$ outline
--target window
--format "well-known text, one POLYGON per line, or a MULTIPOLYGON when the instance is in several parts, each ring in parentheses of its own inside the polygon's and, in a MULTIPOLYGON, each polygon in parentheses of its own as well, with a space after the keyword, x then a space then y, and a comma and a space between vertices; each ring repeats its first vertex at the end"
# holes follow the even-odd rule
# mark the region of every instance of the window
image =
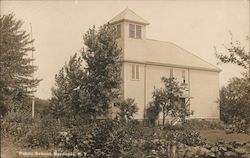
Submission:
POLYGON ((185 70, 182 70, 182 75, 183 83, 187 82, 185 80, 185 70))
POLYGON ((136 65, 136 79, 139 79, 139 65, 136 65))
POLYGON ((132 64, 132 79, 137 80, 139 80, 139 64, 132 64))
POLYGON ((135 79, 135 64, 132 64, 132 79, 135 79))
POLYGON ((136 37, 137 39, 141 39, 141 34, 142 30, 141 26, 137 25, 136 26, 136 37))
POLYGON ((183 108, 185 108, 186 104, 186 102, 185 98, 180 98, 181 106, 183 108))
POLYGON ((130 38, 134 38, 141 39, 142 37, 142 26, 133 24, 129 24, 129 36, 130 38))
POLYGON ((117 24, 119 25, 116 25, 117 37, 118 38, 122 37, 121 36, 121 24, 117 24))
POLYGON ((173 68, 170 68, 170 78, 171 78, 175 77, 173 75, 173 68))
POLYGON ((133 24, 129 24, 129 37, 131 38, 135 38, 135 25, 133 24))

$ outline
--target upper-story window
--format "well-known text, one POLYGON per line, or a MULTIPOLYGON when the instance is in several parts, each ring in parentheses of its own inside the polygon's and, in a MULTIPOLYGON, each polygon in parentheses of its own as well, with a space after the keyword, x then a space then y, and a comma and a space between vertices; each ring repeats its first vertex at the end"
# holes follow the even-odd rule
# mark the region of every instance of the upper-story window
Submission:
POLYGON ((132 79, 137 80, 139 80, 140 73, 139 75, 140 72, 139 71, 139 64, 132 64, 132 79))
POLYGON ((186 83, 186 79, 185 70, 182 70, 182 75, 183 83, 186 83))
POLYGON ((170 78, 173 78, 174 77, 173 72, 173 68, 170 68, 170 78))
POLYGON ((131 38, 135 38, 135 25, 133 24, 129 24, 129 37, 131 38))
POLYGON ((133 24, 129 24, 129 36, 130 38, 134 38, 141 39, 142 37, 142 26, 133 24))
POLYGON ((116 33, 118 34, 116 34, 118 39, 119 38, 121 37, 121 24, 117 24, 119 25, 116 25, 116 33))
POLYGON ((140 25, 136 25, 136 37, 137 39, 141 39, 142 33, 142 27, 140 25))

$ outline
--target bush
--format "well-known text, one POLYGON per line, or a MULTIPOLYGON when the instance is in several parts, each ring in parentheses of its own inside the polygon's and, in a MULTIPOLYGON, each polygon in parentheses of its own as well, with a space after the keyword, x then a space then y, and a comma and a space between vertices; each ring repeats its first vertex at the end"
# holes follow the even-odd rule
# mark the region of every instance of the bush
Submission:
POLYGON ((227 124, 229 124, 233 123, 235 117, 245 120, 248 125, 250 122, 250 94, 249 96, 250 90, 250 81, 247 77, 239 78, 235 78, 237 77, 230 79, 228 86, 224 87, 220 90, 220 99, 219 99, 221 119, 223 121, 227 124))
POLYGON ((31 125, 31 114, 25 111, 19 111, 13 112, 15 111, 11 111, 7 113, 3 119, 1 119, 1 136, 4 138, 11 139, 15 142, 13 143, 20 141, 20 139, 22 139, 29 130, 31 125))
POLYGON ((118 102, 118 106, 117 106, 119 110, 118 113, 119 118, 125 120, 132 120, 134 116, 134 114, 138 112, 138 109, 137 104, 136 104, 134 99, 128 98, 124 100, 122 100, 119 104, 118 102))
POLYGON ((205 139, 201 138, 200 133, 197 131, 187 130, 183 130, 185 131, 175 131, 169 132, 168 137, 172 138, 176 141, 187 145, 190 146, 201 146, 205 144, 205 139))
POLYGON ((159 117, 159 112, 161 112, 162 108, 160 106, 156 105, 151 102, 149 105, 149 106, 146 110, 147 122, 148 120, 149 126, 155 126, 155 122, 159 117))
POLYGON ((225 131, 227 134, 234 133, 248 133, 249 126, 244 119, 242 119, 235 117, 233 120, 232 124, 230 124, 225 127, 225 131))
POLYGON ((44 148, 46 149, 54 147, 58 144, 58 133, 60 130, 59 126, 56 120, 52 119, 52 118, 48 116, 44 118, 39 122, 38 121, 34 122, 33 123, 29 131, 25 137, 24 138, 24 147, 33 148, 44 148))
POLYGON ((88 157, 126 157, 132 157, 131 152, 133 148, 133 140, 141 135, 136 132, 138 132, 135 127, 137 125, 132 123, 128 123, 122 122, 116 119, 114 120, 104 120, 100 121, 84 126, 76 126, 71 129, 69 134, 70 136, 67 142, 63 143, 67 145, 61 147, 65 150, 68 151, 86 152, 88 157))

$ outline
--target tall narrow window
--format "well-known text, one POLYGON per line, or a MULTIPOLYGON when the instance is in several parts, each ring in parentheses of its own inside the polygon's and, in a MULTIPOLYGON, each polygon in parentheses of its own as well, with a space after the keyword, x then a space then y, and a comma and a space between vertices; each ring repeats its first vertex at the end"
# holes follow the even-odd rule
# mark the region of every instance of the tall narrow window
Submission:
POLYGON ((185 108, 186 104, 186 102, 185 98, 180 98, 181 103, 181 107, 184 108, 185 108))
POLYGON ((135 64, 132 64, 132 79, 135 79, 135 64))
POLYGON ((139 65, 136 65, 136 79, 139 79, 139 65))
POLYGON ((121 24, 117 24, 119 25, 116 25, 117 37, 118 38, 122 37, 121 36, 121 24))
POLYGON ((139 80, 140 76, 140 75, 139 72, 140 74, 139 69, 139 64, 132 64, 132 79, 137 80, 139 80))
POLYGON ((185 83, 186 82, 185 71, 186 70, 182 70, 182 75, 183 83, 185 83))
POLYGON ((170 78, 171 78, 175 77, 173 75, 173 68, 170 68, 170 78))
POLYGON ((142 27, 140 25, 136 25, 136 37, 137 39, 141 39, 142 31, 142 27))
POLYGON ((135 38, 135 25, 133 24, 129 24, 129 37, 131 38, 135 38))

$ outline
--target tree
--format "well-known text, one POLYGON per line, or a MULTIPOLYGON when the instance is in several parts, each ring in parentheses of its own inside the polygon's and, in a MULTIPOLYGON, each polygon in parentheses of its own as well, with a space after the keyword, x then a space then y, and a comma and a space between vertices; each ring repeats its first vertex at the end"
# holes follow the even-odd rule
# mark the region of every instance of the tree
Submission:
POLYGON ((33 60, 28 56, 30 52, 35 50, 31 43, 35 42, 29 38, 29 33, 22 29, 23 21, 15 19, 14 14, 9 14, 7 15, 0 15, 0 77, 0 103, 1 115, 5 115, 8 110, 18 109, 22 108, 18 105, 23 105, 21 104, 14 104, 18 107, 13 107, 13 102, 22 101, 27 98, 31 96, 34 91, 34 89, 38 84, 41 81, 37 79, 32 79, 33 74, 37 69, 37 67, 32 65, 33 60))
POLYGON ((52 88, 51 111, 56 118, 60 118, 64 116, 69 117, 74 117, 79 116, 88 119, 92 119, 102 115, 106 115, 109 111, 111 103, 119 101, 120 75, 121 71, 120 70, 121 65, 120 62, 121 49, 118 48, 114 28, 107 24, 105 24, 97 30, 94 27, 88 30, 84 37, 85 49, 82 49, 82 59, 75 54, 70 60, 68 64, 63 67, 55 77, 56 85, 52 88))
POLYGON ((50 103, 51 104, 50 109, 53 114, 57 119, 65 117, 68 118, 73 118, 78 115, 81 115, 81 103, 80 94, 79 90, 81 85, 84 80, 85 73, 84 73, 82 65, 82 60, 79 56, 78 58, 76 52, 73 57, 71 57, 69 61, 59 72, 55 77, 55 83, 56 81, 55 87, 52 88, 52 97, 50 103))
POLYGON ((185 86, 183 85, 179 85, 175 78, 171 77, 170 78, 162 77, 162 81, 164 84, 164 88, 156 89, 154 90, 153 95, 153 101, 150 103, 151 107, 156 107, 157 111, 158 111, 159 107, 161 108, 163 115, 163 125, 165 125, 165 120, 166 116, 179 117, 181 117, 182 118, 191 114, 185 104, 186 103, 181 102, 181 100, 180 98, 183 92, 182 92, 185 88, 185 86))
MULTIPOLYGON (((218 58, 220 62, 225 63, 230 63, 235 64, 245 69, 246 70, 248 70, 249 79, 250 81, 250 52, 249 50, 247 51, 244 46, 241 45, 240 41, 236 40, 237 41, 233 41, 232 35, 231 33, 231 38, 230 45, 228 46, 224 45, 225 49, 226 49, 226 53, 219 53, 217 49, 215 47, 215 54, 217 58, 218 58)), ((248 42, 249 41, 249 37, 247 37, 248 42)))
MULTIPOLYGON (((215 48, 215 52, 216 56, 220 62, 225 63, 229 63, 237 65, 241 67, 245 70, 242 77, 238 78, 234 78, 230 80, 228 86, 223 87, 220 91, 220 100, 219 98, 220 108, 221 118, 224 122, 228 123, 232 123, 234 117, 237 117, 241 119, 246 119, 249 124, 250 118, 249 120, 250 100, 250 51, 245 49, 245 47, 241 45, 242 44, 238 41, 234 41, 231 37, 230 45, 228 46, 224 46, 226 49, 226 53, 219 53, 215 48)), ((249 40, 249 38, 246 39, 249 40)))
POLYGON ((38 114, 43 115, 45 115, 49 112, 47 110, 49 106, 50 100, 48 99, 35 98, 35 101, 36 105, 35 110, 38 114))
POLYGON ((133 115, 137 112, 138 112, 138 108, 136 104, 134 99, 129 98, 125 100, 123 100, 118 104, 118 108, 119 110, 118 114, 120 118, 125 120, 129 120, 133 119, 133 115))
POLYGON ((155 126, 155 121, 159 118, 159 114, 162 110, 162 109, 159 104, 156 104, 155 106, 154 102, 150 102, 149 105, 146 110, 146 114, 147 118, 149 121, 150 127, 151 125, 155 126))
POLYGON ((248 81, 247 77, 241 78, 239 78, 235 77, 230 80, 228 85, 220 90, 220 97, 219 101, 220 107, 220 112, 221 120, 225 122, 226 123, 233 123, 233 118, 237 118, 243 119, 246 120, 248 124, 250 121, 250 96, 248 90, 249 89, 248 85, 248 81))
POLYGON ((120 59, 121 55, 121 51, 118 47, 116 39, 116 33, 115 29, 108 24, 106 24, 102 26, 98 30, 94 27, 88 30, 84 37, 84 44, 86 45, 86 49, 83 49, 82 54, 83 59, 86 63, 85 70, 86 74, 86 82, 81 88, 83 91, 82 100, 84 100, 85 107, 89 107, 88 112, 95 118, 100 115, 106 115, 110 108, 111 103, 119 98, 119 90, 121 81, 120 77, 121 71, 121 64, 120 59))

